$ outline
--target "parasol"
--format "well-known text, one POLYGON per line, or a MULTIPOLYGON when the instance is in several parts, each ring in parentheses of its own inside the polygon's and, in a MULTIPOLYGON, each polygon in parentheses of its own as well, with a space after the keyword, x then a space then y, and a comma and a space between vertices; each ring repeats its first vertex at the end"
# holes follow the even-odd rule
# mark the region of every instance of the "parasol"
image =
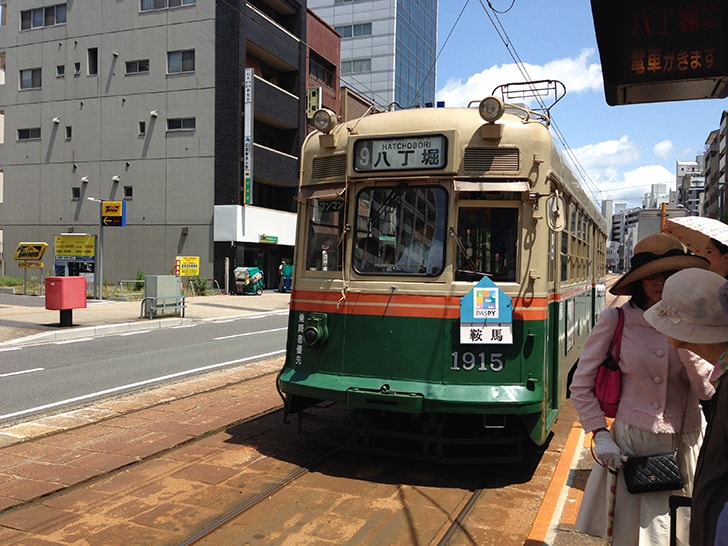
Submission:
POLYGON ((718 220, 706 217, 692 216, 686 216, 667 219, 665 227, 663 231, 677 238, 693 252, 698 255, 704 255, 708 241, 712 238, 717 240, 728 247, 728 225, 718 220))

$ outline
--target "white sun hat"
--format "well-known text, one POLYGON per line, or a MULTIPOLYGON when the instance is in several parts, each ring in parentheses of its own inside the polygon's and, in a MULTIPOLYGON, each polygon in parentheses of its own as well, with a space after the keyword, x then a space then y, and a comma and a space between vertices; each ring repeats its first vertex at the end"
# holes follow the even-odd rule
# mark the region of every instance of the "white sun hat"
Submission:
POLYGON ((692 343, 718 343, 728 341, 728 313, 721 302, 721 292, 727 280, 718 274, 705 269, 689 268, 678 271, 670 276, 665 282, 662 294, 662 300, 645 311, 644 317, 655 329, 674 339, 692 343))

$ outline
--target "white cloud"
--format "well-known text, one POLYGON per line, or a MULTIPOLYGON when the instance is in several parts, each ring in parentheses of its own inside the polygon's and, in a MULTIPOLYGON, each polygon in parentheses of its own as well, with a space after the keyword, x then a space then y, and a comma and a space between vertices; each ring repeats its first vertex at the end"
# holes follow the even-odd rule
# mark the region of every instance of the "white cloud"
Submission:
MULTIPOLYGON (((627 134, 615 139, 605 140, 570 150, 588 176, 585 189, 599 199, 612 199, 616 201, 627 201, 629 207, 640 207, 645 193, 650 193, 652 184, 667 184, 669 189, 674 189, 675 177, 665 166, 656 164, 640 166, 647 149, 645 144, 640 145, 627 134)), ((582 94, 591 93, 602 93, 603 87, 601 68, 595 49, 590 48, 581 50, 578 56, 554 60, 541 65, 526 64, 524 68, 528 75, 522 74, 514 63, 494 65, 470 76, 466 79, 450 79, 437 93, 437 101, 443 101, 448 107, 462 106, 491 94, 495 87, 504 83, 551 79, 563 82, 568 93, 582 94)), ((653 146, 651 150, 653 157, 646 160, 653 162, 668 161, 676 157, 675 144, 669 140, 662 140, 653 146)))
POLYGON ((506 82, 522 82, 528 80, 536 80, 553 79, 561 81, 566 86, 567 92, 579 93, 597 91, 602 89, 601 65, 595 62, 591 62, 596 56, 594 49, 583 49, 577 58, 567 58, 551 61, 542 66, 524 63, 525 76, 515 64, 494 65, 470 76, 464 83, 462 79, 450 79, 436 94, 438 101, 445 101, 446 107, 466 106, 470 101, 479 100, 491 94, 496 87, 506 82))
POLYGON ((600 199, 611 199, 615 201, 627 201, 629 207, 636 207, 641 206, 644 195, 650 192, 653 184, 666 184, 668 190, 675 190, 675 175, 661 165, 645 165, 623 173, 612 178, 599 181, 600 199))
POLYGON ((673 142, 669 140, 664 140, 657 143, 653 148, 653 152, 655 156, 660 160, 667 160, 674 159, 676 156, 675 148, 673 142))
POLYGON ((571 150, 582 165, 590 174, 590 175, 598 180, 603 178, 601 172, 614 171, 618 167, 623 167, 639 160, 641 155, 638 145, 632 141, 625 135, 616 140, 610 140, 588 145, 571 150))

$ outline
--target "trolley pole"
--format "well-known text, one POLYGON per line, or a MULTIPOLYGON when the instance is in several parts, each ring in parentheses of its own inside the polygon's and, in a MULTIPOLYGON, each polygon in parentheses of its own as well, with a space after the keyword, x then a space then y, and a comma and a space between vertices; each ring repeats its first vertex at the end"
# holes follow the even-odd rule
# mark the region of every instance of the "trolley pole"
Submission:
POLYGON ((97 258, 97 267, 95 268, 97 272, 97 278, 96 287, 98 295, 96 299, 103 300, 103 290, 102 286, 103 280, 103 243, 104 239, 103 218, 103 200, 91 197, 86 197, 90 201, 96 202, 100 204, 99 213, 99 231, 98 244, 96 252, 97 258))

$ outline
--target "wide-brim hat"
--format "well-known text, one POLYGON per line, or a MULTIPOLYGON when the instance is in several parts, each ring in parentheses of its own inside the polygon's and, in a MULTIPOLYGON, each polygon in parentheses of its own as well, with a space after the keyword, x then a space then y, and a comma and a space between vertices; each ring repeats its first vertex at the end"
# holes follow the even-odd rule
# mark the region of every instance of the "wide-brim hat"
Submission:
POLYGON ((630 270, 625 274, 611 287, 610 292, 615 295, 631 295, 633 283, 655 274, 668 271, 676 271, 688 268, 708 269, 710 264, 707 259, 695 255, 686 250, 680 241, 674 237, 665 233, 657 233, 644 238, 635 245, 630 270))
POLYGON ((728 313, 720 301, 719 295, 726 282, 725 278, 713 272, 703 269, 689 268, 677 272, 666 280, 663 289, 661 301, 650 307, 644 314, 645 320, 661 333, 678 340, 691 343, 708 344, 728 342, 728 313))
POLYGON ((719 299, 722 306, 724 310, 728 313, 728 282, 725 282, 719 291, 719 299))

